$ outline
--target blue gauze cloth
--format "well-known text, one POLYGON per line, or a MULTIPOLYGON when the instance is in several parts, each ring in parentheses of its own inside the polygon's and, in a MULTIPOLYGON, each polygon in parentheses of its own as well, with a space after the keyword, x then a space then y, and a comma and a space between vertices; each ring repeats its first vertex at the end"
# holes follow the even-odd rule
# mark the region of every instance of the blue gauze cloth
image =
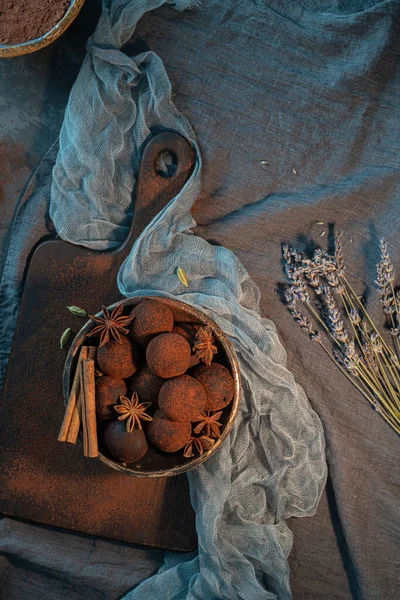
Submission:
POLYGON ((191 1, 139 0, 104 0, 102 14, 97 28, 87 45, 88 52, 70 96, 60 136, 60 148, 53 174, 50 214, 61 237, 65 240, 99 250, 111 249, 119 245, 127 235, 132 217, 132 197, 141 150, 146 142, 159 131, 171 129, 183 134, 195 148, 196 162, 193 174, 180 193, 161 211, 136 242, 118 275, 119 290, 126 296, 149 294, 172 297, 200 308, 217 322, 229 337, 238 355, 242 378, 243 390, 239 413, 231 433, 215 456, 188 474, 192 504, 196 512, 198 551, 188 555, 167 553, 164 565, 158 573, 127 594, 126 599, 155 600, 271 599, 291 597, 287 559, 292 545, 292 535, 285 522, 289 517, 311 515, 315 512, 326 478, 324 438, 320 421, 286 367, 286 354, 278 339, 275 324, 259 315, 259 290, 235 255, 224 247, 214 246, 190 232, 195 223, 189 212, 200 191, 201 158, 192 128, 171 102, 171 87, 161 59, 152 51, 130 58, 119 49, 130 39, 138 21, 145 12, 170 2, 179 11, 194 5, 191 1), (189 289, 184 288, 175 274, 178 266, 184 268, 189 280, 189 289))

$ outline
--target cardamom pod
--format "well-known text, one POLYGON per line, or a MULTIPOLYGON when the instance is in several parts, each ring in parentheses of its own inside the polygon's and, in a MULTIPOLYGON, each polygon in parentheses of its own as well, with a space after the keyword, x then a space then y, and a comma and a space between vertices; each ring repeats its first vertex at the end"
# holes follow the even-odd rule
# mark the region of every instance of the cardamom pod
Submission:
POLYGON ((76 316, 85 317, 88 315, 87 311, 77 306, 67 306, 68 310, 74 315, 76 316))
POLYGON ((181 268, 179 267, 177 270, 177 275, 182 284, 186 287, 188 287, 188 280, 185 271, 181 268))
POLYGON ((68 341, 70 337, 71 333, 71 328, 67 328, 63 333, 60 339, 60 348, 63 348, 68 341))

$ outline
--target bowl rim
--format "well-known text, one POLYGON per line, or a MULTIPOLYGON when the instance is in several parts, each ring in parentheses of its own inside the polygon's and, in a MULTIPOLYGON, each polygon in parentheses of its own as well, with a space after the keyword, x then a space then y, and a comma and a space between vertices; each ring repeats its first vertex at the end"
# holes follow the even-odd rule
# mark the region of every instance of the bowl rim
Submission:
MULTIPOLYGON (((104 455, 99 451, 98 459, 105 464, 115 470, 133 477, 154 478, 175 476, 186 472, 200 465, 210 458, 216 452, 227 437, 231 430, 238 411, 241 394, 241 381, 239 365, 236 353, 229 339, 220 327, 207 315, 202 311, 183 301, 164 296, 150 295, 134 296, 120 300, 107 307, 110 311, 120 304, 127 306, 133 306, 146 299, 158 300, 187 313, 197 321, 209 325, 215 336, 223 347, 229 361, 235 389, 233 398, 230 404, 231 410, 223 431, 221 435, 209 450, 205 451, 202 455, 189 460, 185 463, 168 469, 152 470, 135 469, 133 462, 133 467, 129 467, 122 463, 113 460, 104 455)), ((64 404, 67 405, 71 386, 71 372, 72 364, 76 355, 86 338, 86 334, 94 327, 95 323, 92 319, 89 319, 75 337, 68 351, 64 365, 63 378, 63 386, 64 404)), ((101 310, 96 316, 101 315, 101 310)))
POLYGON ((47 32, 40 36, 27 41, 14 44, 0 44, 0 58, 13 57, 31 53, 41 49, 50 44, 61 36, 77 17, 85 1, 86 0, 70 0, 70 4, 62 18, 49 30, 47 32))

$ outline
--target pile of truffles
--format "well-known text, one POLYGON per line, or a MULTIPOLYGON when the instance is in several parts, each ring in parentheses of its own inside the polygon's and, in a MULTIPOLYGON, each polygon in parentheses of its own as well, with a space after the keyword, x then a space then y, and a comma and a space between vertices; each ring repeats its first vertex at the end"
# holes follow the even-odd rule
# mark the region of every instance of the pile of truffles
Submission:
POLYGON ((92 337, 99 337, 99 346, 97 351, 96 406, 99 436, 104 449, 113 459, 126 464, 136 462, 146 454, 151 443, 158 451, 169 453, 182 452, 187 459, 202 454, 211 447, 222 433, 223 409, 232 401, 234 394, 234 382, 230 371, 223 365, 213 360, 219 351, 210 328, 197 324, 176 322, 169 306, 161 301, 146 299, 137 304, 128 315, 124 315, 124 307, 121 303, 110 313, 104 306, 102 316, 90 317, 97 323, 88 335, 92 337))

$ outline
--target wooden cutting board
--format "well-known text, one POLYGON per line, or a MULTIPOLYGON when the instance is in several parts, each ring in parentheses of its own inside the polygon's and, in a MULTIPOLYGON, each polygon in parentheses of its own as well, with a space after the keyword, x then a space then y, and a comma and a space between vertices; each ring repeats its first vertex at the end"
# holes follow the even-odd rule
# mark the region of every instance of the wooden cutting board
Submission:
POLYGON ((84 458, 80 441, 74 446, 57 442, 57 436, 64 412, 62 377, 66 351, 59 348, 59 337, 66 327, 71 326, 75 336, 85 321, 69 314, 66 305, 82 306, 92 314, 121 298, 116 281, 119 268, 131 249, 133 242, 157 213, 178 193, 191 174, 193 167, 193 153, 185 139, 172 132, 165 132, 154 137, 144 149, 139 173, 132 229, 125 243, 114 252, 96 252, 55 239, 42 242, 34 252, 28 266, 21 305, 0 406, 0 453, 2 460, 0 479, 0 512, 9 515, 71 530, 118 540, 174 550, 189 551, 196 547, 195 517, 190 502, 186 475, 157 479, 133 478, 114 471, 95 459, 84 458), (158 171, 158 157, 167 151, 176 161, 176 172, 172 174, 158 171))

